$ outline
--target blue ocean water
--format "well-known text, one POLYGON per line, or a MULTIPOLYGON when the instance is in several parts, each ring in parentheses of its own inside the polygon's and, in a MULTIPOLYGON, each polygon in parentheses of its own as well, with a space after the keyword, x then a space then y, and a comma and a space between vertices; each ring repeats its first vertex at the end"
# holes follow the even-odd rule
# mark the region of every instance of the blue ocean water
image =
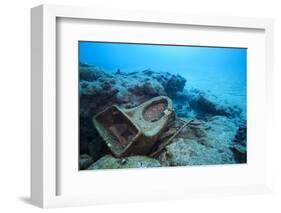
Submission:
POLYGON ((186 88, 196 88, 213 94, 219 98, 227 101, 231 104, 239 105, 245 114, 246 110, 246 92, 247 70, 247 48, 213 47, 187 46, 159 45, 137 44, 97 42, 89 42, 79 41, 79 60, 81 62, 97 66, 108 72, 116 72, 119 68, 121 72, 141 71, 148 68, 157 71, 169 72, 173 74, 178 74, 187 79, 186 88))

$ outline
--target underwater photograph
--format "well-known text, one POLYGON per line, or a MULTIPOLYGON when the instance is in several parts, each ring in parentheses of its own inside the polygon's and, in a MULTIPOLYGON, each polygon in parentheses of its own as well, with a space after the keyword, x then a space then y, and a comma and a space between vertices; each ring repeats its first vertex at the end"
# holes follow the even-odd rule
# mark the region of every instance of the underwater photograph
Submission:
POLYGON ((212 47, 179 45, 124 43, 112 42, 78 41, 79 103, 79 170, 165 167, 186 166, 219 165, 247 163, 247 48, 225 47, 212 47))

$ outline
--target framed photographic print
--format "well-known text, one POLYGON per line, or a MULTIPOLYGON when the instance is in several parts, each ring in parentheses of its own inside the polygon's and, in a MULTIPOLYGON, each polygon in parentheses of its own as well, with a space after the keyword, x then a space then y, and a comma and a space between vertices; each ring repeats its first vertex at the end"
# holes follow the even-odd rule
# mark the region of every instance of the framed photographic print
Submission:
POLYGON ((268 19, 206 16, 198 16, 183 14, 165 14, 136 11, 104 10, 92 8, 44 5, 32 9, 32 148, 32 180, 31 197, 34 204, 43 207, 69 206, 102 203, 127 202, 136 202, 146 200, 160 200, 199 196, 261 193, 270 191, 270 174, 266 149, 270 144, 271 121, 273 65, 272 61, 273 49, 273 21, 268 19))

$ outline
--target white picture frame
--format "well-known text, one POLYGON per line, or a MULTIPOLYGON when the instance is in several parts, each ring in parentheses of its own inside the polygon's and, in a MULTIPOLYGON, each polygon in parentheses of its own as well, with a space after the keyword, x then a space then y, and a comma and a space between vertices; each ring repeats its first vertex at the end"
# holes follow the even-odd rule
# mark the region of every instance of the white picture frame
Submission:
MULTIPOLYGON (((266 131, 261 135, 264 139, 263 145, 270 146, 270 136, 272 115, 273 67, 273 22, 271 19, 231 17, 222 17, 198 15, 155 13, 144 11, 128 11, 107 9, 66 6, 42 5, 31 9, 31 51, 32 61, 31 66, 32 79, 31 128, 32 133, 31 136, 31 199, 32 203, 43 208, 52 207, 84 205, 103 203, 126 202, 132 201, 135 202, 146 200, 161 200, 213 195, 224 195, 261 193, 270 191, 270 161, 266 161, 261 170, 257 171, 257 175, 263 173, 265 178, 259 179, 251 184, 247 181, 238 183, 231 185, 227 183, 200 187, 200 183, 193 183, 194 187, 186 186, 180 188, 171 184, 163 190, 159 189, 163 183, 159 183, 151 192, 147 194, 143 191, 136 190, 135 194, 128 189, 122 192, 122 197, 118 193, 102 194, 99 190, 93 195, 86 194, 72 195, 58 194, 59 175, 62 165, 58 166, 59 155, 57 141, 58 136, 57 127, 57 106, 58 108, 57 90, 59 82, 57 78, 57 23, 60 18, 68 19, 117 21, 122 24, 122 22, 145 23, 152 23, 156 25, 179 26, 197 26, 210 28, 215 27, 227 29, 228 31, 240 29, 259 30, 263 32, 264 50, 260 57, 264 57, 264 66, 261 73, 265 75, 266 79, 258 79, 266 86, 261 88, 260 92, 265 93, 265 99, 260 99, 264 105, 264 110, 269 112, 262 118, 265 125, 266 131)), ((169 170, 180 175, 186 176, 186 168, 173 168, 169 170)), ((145 175, 153 174, 155 177, 164 175, 165 171, 156 172, 152 169, 147 171, 145 175)), ((123 176, 128 178, 125 173, 131 174, 135 171, 125 171, 117 174, 119 178, 123 176)), ((260 156, 264 161, 268 155, 264 150, 260 156)), ((209 171, 212 172, 212 168, 203 168, 204 172, 199 174, 204 174, 209 171)), ((252 112, 253 116, 254 115, 262 111, 252 112)), ((190 173, 197 173, 193 168, 190 173)))

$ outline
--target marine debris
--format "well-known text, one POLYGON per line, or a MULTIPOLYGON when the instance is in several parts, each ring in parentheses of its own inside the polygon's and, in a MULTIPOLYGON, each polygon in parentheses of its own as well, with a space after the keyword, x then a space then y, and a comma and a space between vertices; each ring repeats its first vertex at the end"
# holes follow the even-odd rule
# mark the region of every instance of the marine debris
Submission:
POLYGON ((174 119, 174 115, 172 106, 172 102, 168 97, 160 96, 159 97, 153 98, 136 107, 129 109, 122 109, 115 105, 112 106, 99 113, 93 118, 93 122, 97 130, 106 143, 114 156, 121 157, 132 155, 147 155, 151 150, 155 143, 171 121, 174 119))

